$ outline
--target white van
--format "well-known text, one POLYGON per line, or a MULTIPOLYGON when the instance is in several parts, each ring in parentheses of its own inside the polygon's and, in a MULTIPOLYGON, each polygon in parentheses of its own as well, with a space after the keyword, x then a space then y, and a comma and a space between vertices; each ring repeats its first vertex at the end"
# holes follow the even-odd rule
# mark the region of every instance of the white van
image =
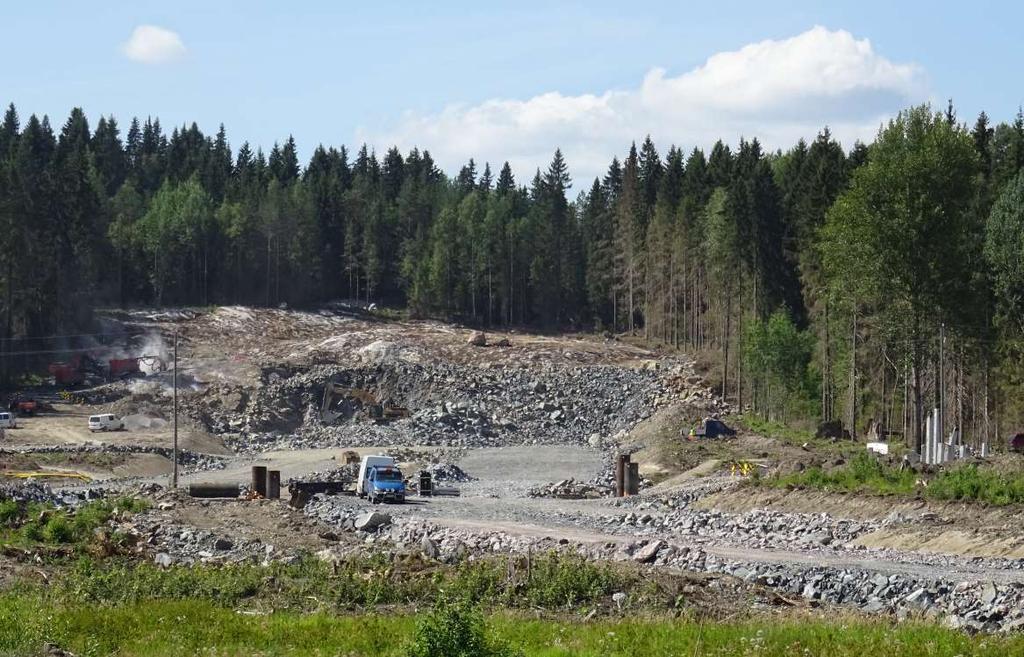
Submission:
POLYGON ((0 413, 0 428, 7 429, 12 429, 17 427, 16 415, 10 412, 4 411, 0 413))
POLYGON ((94 415, 89 417, 88 424, 90 432, 103 431, 114 431, 124 429, 124 424, 123 420, 119 419, 113 414, 103 414, 101 415, 94 415))
POLYGON ((364 497, 366 494, 364 489, 366 476, 369 469, 375 466, 396 466, 395 459, 387 456, 373 455, 368 455, 363 457, 359 468, 357 482, 357 493, 359 497, 364 497))

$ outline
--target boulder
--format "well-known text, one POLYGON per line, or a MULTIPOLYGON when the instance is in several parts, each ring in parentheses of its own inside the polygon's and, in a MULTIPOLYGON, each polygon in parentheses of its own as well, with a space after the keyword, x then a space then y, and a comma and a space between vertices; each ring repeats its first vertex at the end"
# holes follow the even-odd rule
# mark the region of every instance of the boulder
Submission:
POLYGON ((370 512, 360 515, 355 521, 354 526, 356 530, 367 532, 371 532, 390 523, 391 519, 390 515, 378 512, 370 512))
POLYGON ((440 555, 440 551, 437 544, 433 540, 426 536, 421 539, 421 551, 424 556, 431 559, 437 559, 440 555))
POLYGON ((633 555, 634 560, 641 563, 652 563, 657 557, 658 553, 666 544, 660 540, 654 540, 636 551, 633 555))
POLYGON ((468 344, 474 346, 482 347, 487 346, 487 341, 486 336, 484 332, 474 332, 468 340, 468 344))
POLYGON ((175 559, 170 555, 162 552, 155 555, 154 559, 154 563, 159 566, 163 568, 169 567, 175 563, 175 559))

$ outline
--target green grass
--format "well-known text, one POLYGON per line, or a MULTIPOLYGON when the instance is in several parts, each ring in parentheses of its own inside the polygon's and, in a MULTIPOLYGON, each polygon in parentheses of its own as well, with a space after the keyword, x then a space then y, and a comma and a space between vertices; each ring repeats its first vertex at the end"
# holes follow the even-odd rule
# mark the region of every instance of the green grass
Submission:
POLYGON ((515 608, 573 609, 597 603, 624 587, 634 591, 638 603, 665 608, 675 603, 673 593, 645 580, 639 571, 590 562, 579 556, 551 554, 535 555, 527 569, 524 559, 512 557, 467 561, 448 568, 416 559, 390 561, 386 556, 351 557, 334 567, 313 557, 291 564, 258 565, 254 564, 176 566, 165 569, 123 558, 98 561, 86 557, 55 575, 45 594, 55 602, 81 601, 102 604, 132 604, 150 600, 200 600, 228 607, 243 604, 263 608, 355 610, 384 606, 402 606, 434 601, 440 591, 493 606, 515 608))
POLYGON ((754 433, 771 438, 795 447, 801 447, 805 444, 817 452, 825 454, 838 455, 851 455, 863 450, 863 445, 852 441, 834 440, 815 437, 814 431, 779 422, 766 420, 756 415, 750 414, 735 416, 734 421, 740 426, 754 433))
POLYGON ((945 471, 931 481, 925 491, 926 496, 941 500, 966 501, 977 501, 996 506, 1004 506, 1024 504, 1024 473, 1000 473, 971 464, 945 471))
POLYGON ((56 546, 69 546, 81 552, 96 542, 95 532, 107 523, 115 511, 130 513, 139 512, 147 507, 147 503, 141 500, 126 497, 110 501, 106 500, 87 503, 74 510, 56 509, 52 506, 34 503, 19 503, 12 500, 0 500, 0 544, 27 548, 41 545, 56 546))
POLYGON ((775 487, 807 488, 840 492, 863 492, 881 495, 920 496, 941 501, 960 501, 981 503, 999 507, 1024 504, 1024 473, 1001 473, 972 464, 957 466, 944 470, 927 480, 927 486, 918 484, 924 477, 909 469, 899 469, 865 453, 858 453, 844 465, 827 471, 817 466, 794 474, 759 479, 757 483, 775 487))
POLYGON ((813 467, 800 472, 778 477, 762 478, 761 483, 779 487, 790 487, 807 488, 846 492, 866 492, 885 495, 908 495, 914 492, 917 474, 910 470, 900 470, 888 465, 865 453, 859 453, 844 465, 827 471, 819 467, 813 467))
MULTIPOLYGON (((276 655, 407 655, 419 622, 425 614, 387 615, 338 615, 327 613, 278 612, 267 615, 249 615, 205 601, 157 601, 108 607, 83 604, 51 605, 31 596, 0 596, 0 655, 41 655, 43 643, 51 642, 82 657, 117 654, 122 657, 276 655)), ((713 655, 724 657, 860 657, 871 654, 892 657, 999 657, 1024 653, 1024 637, 970 637, 931 625, 908 623, 894 627, 882 621, 846 621, 842 618, 778 620, 767 622, 705 623, 690 619, 622 619, 584 622, 574 619, 540 619, 502 613, 485 617, 488 633, 497 642, 506 644, 528 656, 713 655)))

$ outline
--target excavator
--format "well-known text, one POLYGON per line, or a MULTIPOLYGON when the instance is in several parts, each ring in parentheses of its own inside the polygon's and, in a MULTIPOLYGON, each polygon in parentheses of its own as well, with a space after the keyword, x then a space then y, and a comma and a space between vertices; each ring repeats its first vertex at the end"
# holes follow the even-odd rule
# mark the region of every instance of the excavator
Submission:
POLYGON ((347 418, 364 411, 370 418, 380 422, 386 422, 409 416, 408 409, 394 404, 389 400, 381 401, 377 395, 371 390, 364 388, 344 386, 333 382, 328 382, 325 387, 320 410, 321 420, 328 424, 335 422, 340 418, 347 418))

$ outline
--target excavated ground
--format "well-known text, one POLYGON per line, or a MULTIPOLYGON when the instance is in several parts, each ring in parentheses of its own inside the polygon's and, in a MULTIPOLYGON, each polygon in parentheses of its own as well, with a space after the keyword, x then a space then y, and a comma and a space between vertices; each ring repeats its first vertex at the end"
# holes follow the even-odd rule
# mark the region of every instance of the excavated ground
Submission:
MULTIPOLYGON (((731 410, 710 391, 691 358, 594 336, 488 333, 488 342, 507 341, 508 346, 471 346, 472 330, 429 321, 391 321, 341 305, 314 312, 229 307, 203 311, 113 313, 111 318, 138 331, 180 336, 179 438, 184 454, 183 482, 246 483, 253 463, 281 470, 283 479, 312 478, 340 469, 349 453, 394 453, 407 473, 431 464, 447 472, 456 465, 473 480, 456 483, 460 497, 423 499, 384 509, 388 520, 371 532, 354 527, 359 515, 382 509, 351 497, 317 499, 302 513, 275 502, 197 502, 174 496, 140 520, 151 535, 153 551, 175 561, 226 560, 368 545, 435 551, 440 555, 553 548, 578 549, 598 559, 631 560, 657 568, 734 576, 814 603, 840 603, 870 612, 938 614, 967 629, 1013 629, 1024 623, 1024 538, 1012 511, 978 511, 974 507, 751 488, 729 473, 739 460, 770 468, 831 458, 797 446, 743 431, 733 438, 687 442, 684 434, 701 418, 731 410), (599 492, 609 483, 611 454, 630 451, 651 486, 633 500, 551 498, 542 492, 586 485, 599 492), (330 384, 347 391, 326 421, 320 416, 325 390, 330 384), (376 418, 372 405, 399 410, 391 419, 376 418)), ((81 405, 54 398, 51 410, 8 432, 0 456, 0 470, 83 471, 108 488, 167 483, 171 437, 170 380, 167 373, 138 381, 115 383, 75 392, 81 405), (87 415, 109 411, 131 418, 125 431, 90 435, 85 427, 87 415)), ((69 491, 88 485, 69 481, 69 491)))

